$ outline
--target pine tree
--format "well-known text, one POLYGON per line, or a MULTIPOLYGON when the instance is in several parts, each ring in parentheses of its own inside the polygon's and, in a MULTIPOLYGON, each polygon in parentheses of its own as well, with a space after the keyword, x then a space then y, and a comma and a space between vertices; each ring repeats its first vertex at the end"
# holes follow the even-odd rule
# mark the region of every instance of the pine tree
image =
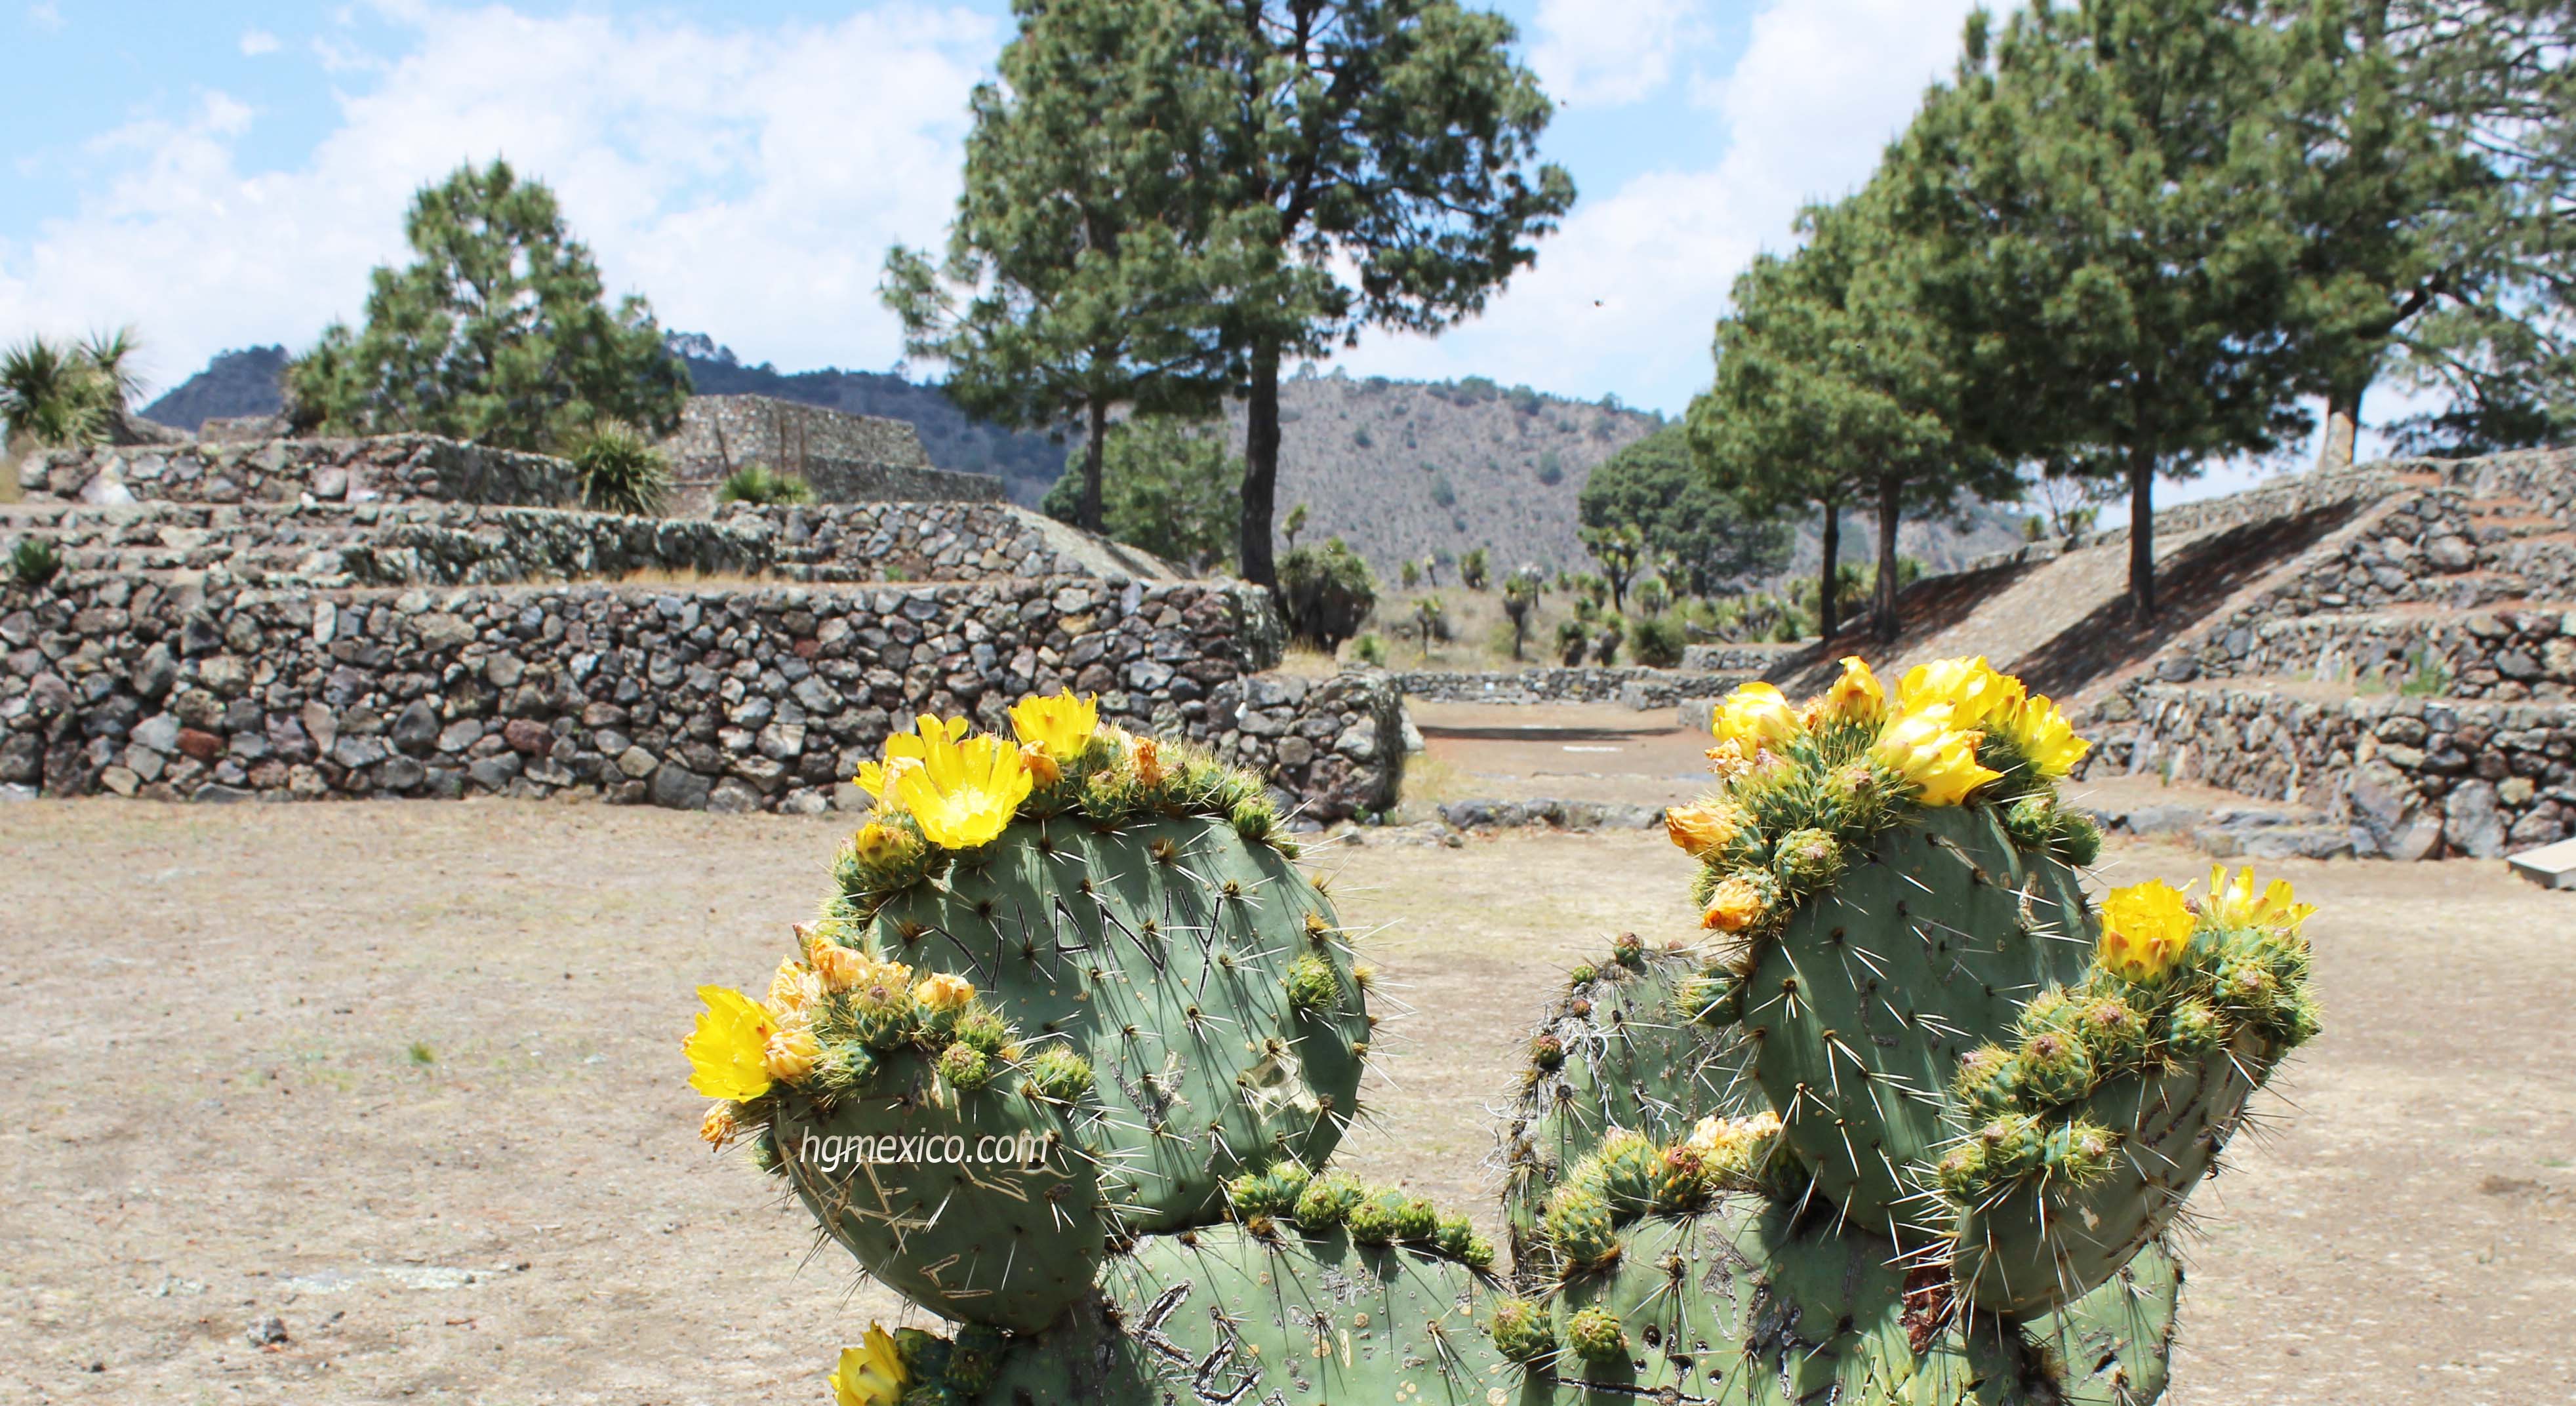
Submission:
POLYGON ((1015 0, 1020 29, 999 59, 1000 80, 975 89, 961 198, 943 264, 901 246, 889 252, 882 296, 904 323, 907 354, 948 363, 947 395, 968 412, 1017 428, 1078 426, 1083 455, 1070 520, 1096 531, 1104 527, 1104 467, 1113 410, 1198 416, 1213 410, 1228 381, 1229 356, 1211 299, 1243 256, 1238 230, 1224 223, 1215 202, 1224 185, 1211 138, 1231 96, 1216 73, 1192 57, 1204 46, 1203 17, 1165 0, 1015 0))
POLYGON ((1202 43, 1194 57, 1219 73, 1232 99, 1214 134, 1225 170, 1223 223, 1248 253, 1222 294, 1227 338, 1246 358, 1247 421, 1239 567, 1250 581, 1275 584, 1272 536, 1280 432, 1278 386, 1283 357, 1320 354, 1372 325, 1430 334, 1481 310, 1491 293, 1535 257, 1530 241, 1550 231, 1575 198, 1571 178, 1556 165, 1530 166, 1552 105, 1510 51, 1516 32, 1505 18, 1448 0, 1133 0, 1139 8, 1175 5, 1186 10, 1202 43))
POLYGON ((1909 238, 1932 250, 1933 306, 1984 353, 1979 401, 1994 410, 1975 436, 2011 459, 2124 479, 2130 492, 2130 602, 2142 622, 2156 611, 2152 498, 2158 476, 2192 475, 2209 459, 2269 451, 2307 425, 2294 402, 2306 369, 2292 331, 2301 243, 2291 207, 2300 189, 2299 150, 2272 118, 2286 39, 2238 0, 2082 0, 2063 8, 2042 3, 2013 16, 1990 45, 1984 14, 1973 16, 1957 81, 1932 93, 1883 169, 1909 238))
POLYGON ((362 434, 418 431, 524 449, 551 450, 583 428, 605 421, 624 421, 659 437, 675 428, 689 389, 685 368, 665 351, 648 306, 634 295, 609 308, 591 251, 569 235, 552 191, 497 160, 484 169, 462 168, 442 184, 420 191, 405 221, 406 237, 418 260, 406 269, 375 269, 360 331, 336 322, 286 373, 290 418, 300 429, 362 434))

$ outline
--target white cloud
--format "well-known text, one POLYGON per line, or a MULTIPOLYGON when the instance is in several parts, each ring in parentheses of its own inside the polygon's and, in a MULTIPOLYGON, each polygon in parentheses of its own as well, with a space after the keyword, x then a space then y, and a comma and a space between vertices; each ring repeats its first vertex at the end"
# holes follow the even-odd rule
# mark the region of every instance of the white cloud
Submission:
POLYGON ((887 244, 938 240, 953 205, 966 94, 1000 43, 993 22, 969 13, 893 3, 829 23, 715 30, 660 17, 526 16, 499 5, 463 11, 410 4, 384 13, 408 32, 403 52, 368 59, 360 90, 340 96, 341 122, 294 170, 246 170, 239 148, 253 113, 231 97, 209 93, 184 118, 138 120, 92 142, 85 163, 95 175, 75 211, 40 224, 30 239, 0 242, 0 327, 66 332, 133 321, 146 337, 150 372, 165 383, 184 377, 218 349, 258 342, 307 343, 329 319, 359 314, 369 267, 403 257, 400 220, 412 193, 464 163, 499 157, 555 186, 575 231, 598 252, 611 293, 645 291, 665 325, 704 331, 784 365, 886 365, 899 353, 899 331, 875 300, 877 273, 887 244))
POLYGON ((48 33, 60 32, 65 26, 64 19, 55 0, 40 0, 26 8, 26 21, 34 27, 48 33))
POLYGON ((1733 278, 1758 250, 1789 245, 1791 219, 1802 202, 1844 194, 1866 179, 1886 142, 1908 121, 1927 82, 1949 70, 1970 0, 1774 0, 1753 22, 1749 43, 1731 73, 1702 96, 1728 134, 1725 153, 1705 169, 1649 171, 1606 193, 1584 196, 1557 235, 1540 243, 1537 264, 1517 277, 1482 318, 1439 339, 1375 335, 1344 359, 1354 372, 1437 377, 1476 373, 1578 396, 1615 389, 1632 403, 1678 412, 1709 376, 1708 344, 1733 278))
POLYGON ((239 49, 244 56, 253 57, 268 55, 277 52, 281 46, 277 36, 264 30, 253 28, 244 32, 239 39, 239 49))
POLYGON ((1669 76, 1673 52, 1695 41, 1702 25, 1699 0, 1539 0, 1530 62, 1548 95, 1573 106, 1614 106, 1638 101, 1661 87, 1669 76))

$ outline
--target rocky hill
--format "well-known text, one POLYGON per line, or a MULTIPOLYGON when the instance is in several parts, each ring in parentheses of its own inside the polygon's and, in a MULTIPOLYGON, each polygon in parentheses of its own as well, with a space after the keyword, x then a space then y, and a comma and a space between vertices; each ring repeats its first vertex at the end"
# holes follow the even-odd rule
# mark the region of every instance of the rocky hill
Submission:
POLYGON ((279 379, 289 358, 285 347, 272 345, 218 353, 207 366, 144 407, 140 413, 145 419, 194 433, 206 419, 275 414, 283 405, 279 379))

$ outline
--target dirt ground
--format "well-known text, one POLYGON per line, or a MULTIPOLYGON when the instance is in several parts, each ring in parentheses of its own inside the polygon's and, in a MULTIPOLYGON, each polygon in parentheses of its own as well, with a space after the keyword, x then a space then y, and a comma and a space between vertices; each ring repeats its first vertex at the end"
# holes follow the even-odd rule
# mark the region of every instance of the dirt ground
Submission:
MULTIPOLYGON (((704 1152, 678 1046, 701 981, 755 986, 822 887, 835 821, 502 803, 175 807, 82 801, 0 809, 0 1162, 15 1192, 0 1203, 0 1402, 818 1403, 834 1349, 895 1308, 744 1163, 704 1152), (274 1315, 288 1339, 262 1349, 245 1333, 274 1315)), ((2370 1402, 2519 1405, 2576 1398, 2576 934, 2576 894, 2543 894, 2489 864, 2338 864, 2279 865, 2313 901, 2328 1032, 2261 1097, 2272 1131, 2240 1141, 2235 1168, 2197 1198, 2176 1406, 2370 1402)), ((1685 931, 1684 862, 1652 834, 1475 839, 1462 848, 1384 844, 1318 850, 1349 921, 1372 928, 1388 994, 1411 1007, 1348 1165, 1485 1211, 1490 1118, 1526 1022, 1566 964, 1624 928, 1658 936, 1685 931)), ((2177 848, 2115 849, 2110 877, 2192 877, 2205 865, 2177 848)))
POLYGON ((1417 808, 1462 799, 1516 800, 1550 798, 1659 806, 1684 803, 1707 791, 1706 735, 1681 727, 1674 707, 1637 711, 1615 703, 1506 705, 1408 700, 1407 711, 1425 740, 1424 754, 1407 766, 1406 799, 1417 808))

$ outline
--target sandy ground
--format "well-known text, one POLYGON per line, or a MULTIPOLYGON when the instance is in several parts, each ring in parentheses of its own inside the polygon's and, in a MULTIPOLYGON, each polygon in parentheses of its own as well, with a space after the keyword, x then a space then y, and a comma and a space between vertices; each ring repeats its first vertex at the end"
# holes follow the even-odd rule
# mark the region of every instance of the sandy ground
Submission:
POLYGON ((1407 770, 1407 800, 1435 804, 1464 799, 1509 800, 1548 798, 1662 806, 1687 802, 1707 791, 1706 735, 1681 727, 1674 707, 1639 711, 1615 704, 1499 704, 1408 701, 1407 710, 1425 739, 1424 756, 1407 770))
MULTIPOLYGON (((15 1191, 0 1206, 0 1402, 818 1402, 833 1349, 894 1308, 745 1164, 703 1152, 677 1046, 700 981, 755 985, 821 889, 834 821, 498 803, 189 807, 86 801, 0 810, 0 1162, 15 1191), (255 1348, 245 1332, 274 1314, 289 1340, 255 1348)), ((2197 1200, 2177 1406, 2374 1402, 2514 1405, 2576 1398, 2576 1042, 2565 1016, 2576 982, 2576 897, 2521 886, 2496 865, 2342 864, 2281 866, 2313 901, 2328 1033, 2261 1098, 2270 1125, 2197 1200)), ((1318 850, 1350 922, 1371 927, 1390 996, 1412 1006, 1348 1165, 1485 1211, 1490 1116, 1526 1022, 1566 964, 1621 929, 1671 935, 1687 925, 1682 861, 1651 834, 1551 836, 1318 850)), ((2115 849, 2111 877, 2190 877, 2204 866, 2177 848, 2115 849)))

